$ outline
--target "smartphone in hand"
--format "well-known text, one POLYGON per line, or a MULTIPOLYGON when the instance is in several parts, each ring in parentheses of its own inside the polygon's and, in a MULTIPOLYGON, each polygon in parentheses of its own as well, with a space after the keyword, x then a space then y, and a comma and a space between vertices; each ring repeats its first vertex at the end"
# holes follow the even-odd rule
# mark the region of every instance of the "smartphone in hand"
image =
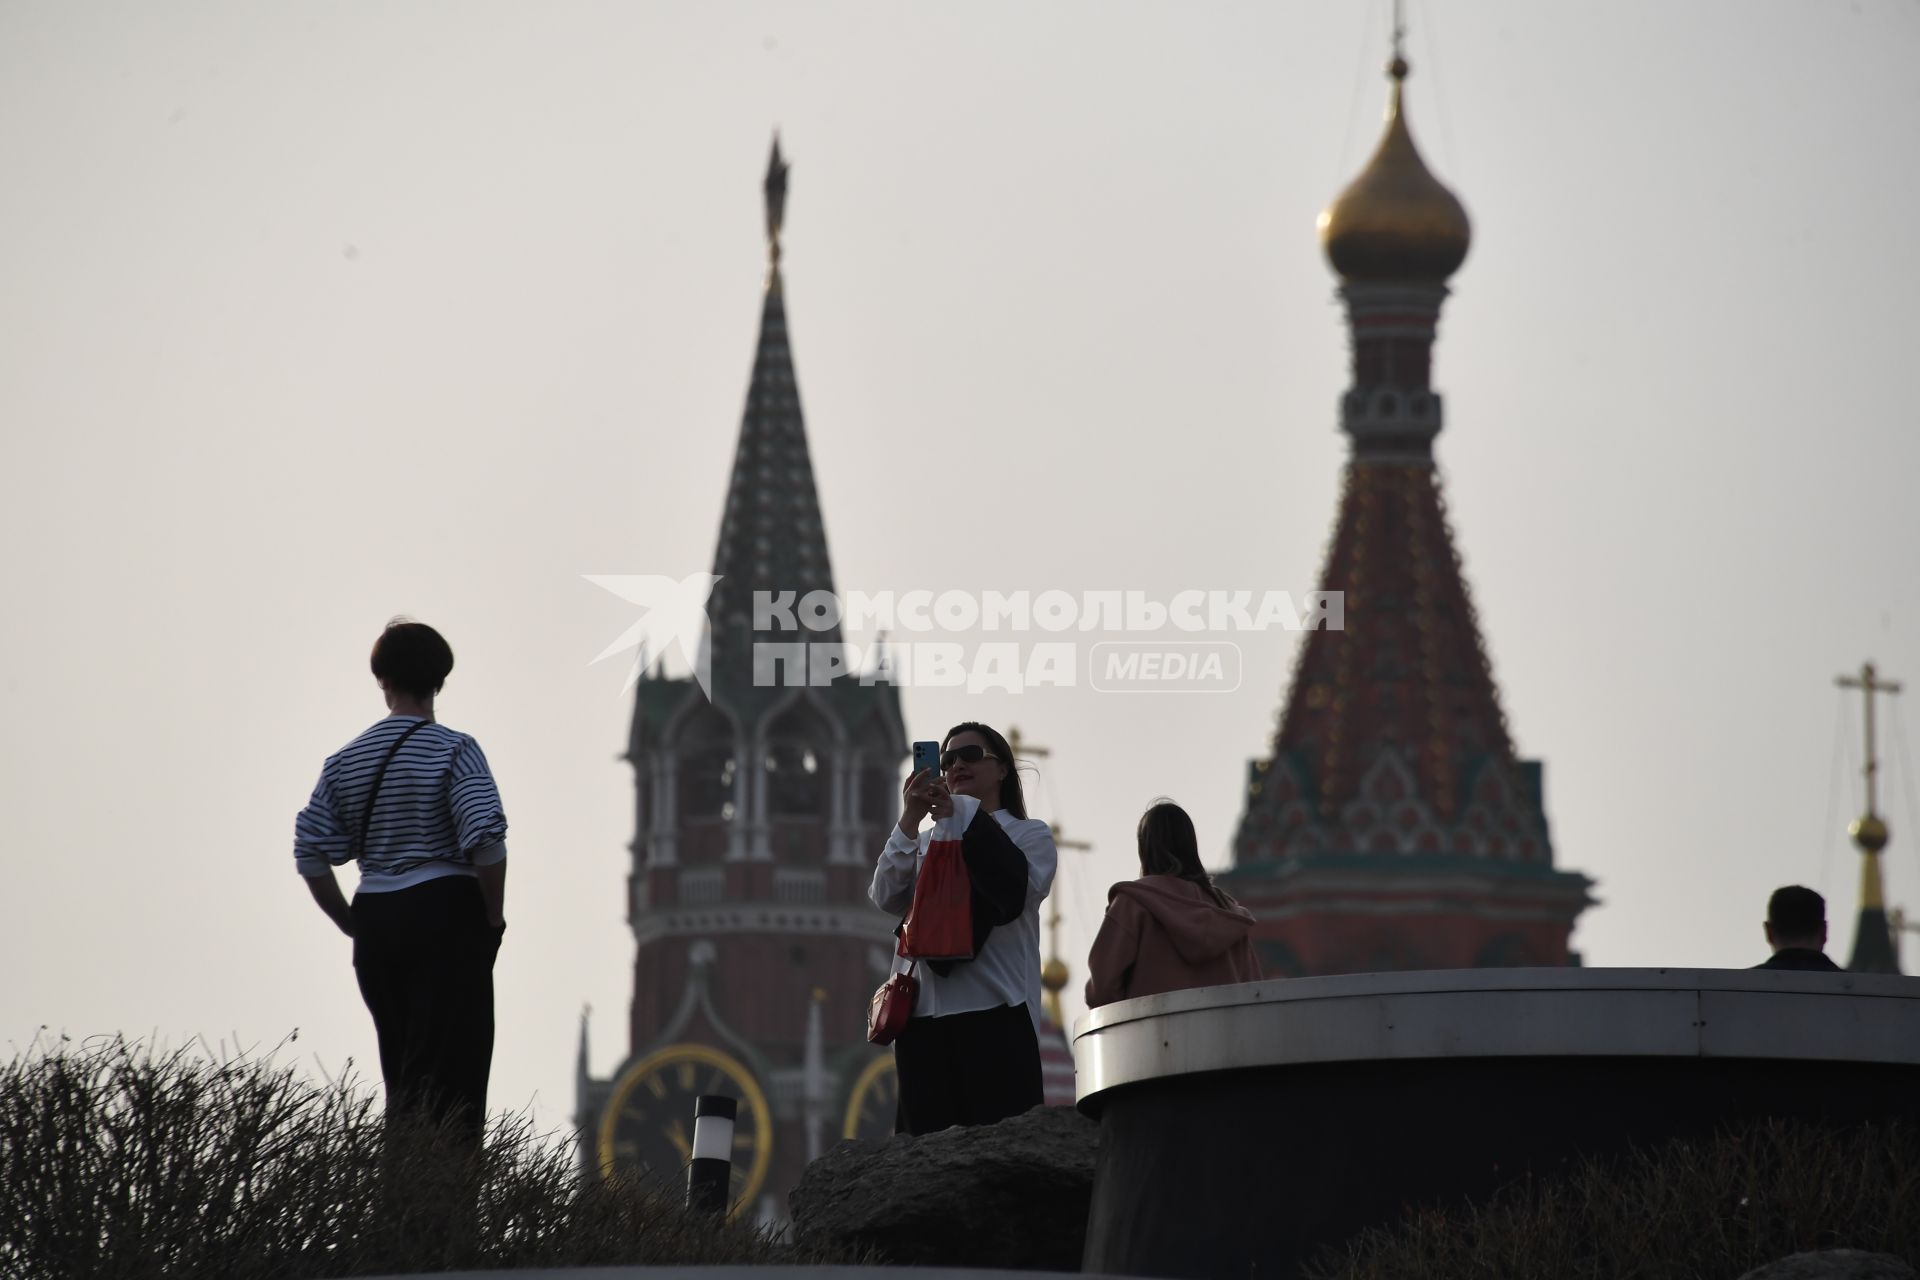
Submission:
POLYGON ((912 744, 912 771, 916 776, 930 770, 933 778, 939 778, 939 743, 931 741, 917 741, 912 744))

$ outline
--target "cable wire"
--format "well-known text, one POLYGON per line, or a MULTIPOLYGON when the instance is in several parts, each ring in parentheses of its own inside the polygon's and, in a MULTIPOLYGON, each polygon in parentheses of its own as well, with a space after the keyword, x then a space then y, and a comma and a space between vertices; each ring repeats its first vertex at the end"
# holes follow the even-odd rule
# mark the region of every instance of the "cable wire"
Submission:
POLYGON ((1353 89, 1350 95, 1349 112, 1340 149, 1335 161, 1336 171, 1327 189, 1336 192, 1343 189, 1354 164, 1349 160, 1355 127, 1359 112, 1366 72, 1372 47, 1375 5, 1370 4, 1364 7, 1364 17, 1361 41, 1361 54, 1356 67, 1353 89))
POLYGON ((1843 765, 1850 759, 1849 742, 1850 700, 1845 689, 1836 688, 1835 692, 1838 702, 1832 764, 1830 768, 1830 783, 1826 817, 1821 828, 1820 844, 1821 856, 1819 885, 1823 896, 1831 897, 1831 885, 1829 872, 1843 765))
POLYGON ((1904 718, 1897 698, 1888 698, 1891 704, 1896 758, 1898 763, 1902 792, 1903 806, 1907 823, 1908 838, 1915 848, 1920 849, 1920 825, 1916 825, 1916 798, 1913 785, 1911 759, 1904 729, 1904 718))
POLYGON ((1451 185, 1457 189, 1467 185, 1467 176, 1461 165, 1461 159, 1452 139, 1440 71, 1441 60, 1436 50, 1437 39, 1434 16, 1438 6, 1430 4, 1423 7, 1424 22, 1421 27, 1421 37, 1427 65, 1434 87, 1435 112, 1444 153, 1441 171, 1447 175, 1451 185))

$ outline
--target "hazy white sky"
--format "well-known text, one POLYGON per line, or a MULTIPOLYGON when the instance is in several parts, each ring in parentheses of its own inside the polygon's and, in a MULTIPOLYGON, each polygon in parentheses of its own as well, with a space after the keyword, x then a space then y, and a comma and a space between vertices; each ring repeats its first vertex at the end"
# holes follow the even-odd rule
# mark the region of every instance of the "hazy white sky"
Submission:
MULTIPOLYGON (((567 1118, 578 1009, 593 1003, 597 1073, 623 1056, 631 954, 622 898, 632 811, 620 666, 587 662, 633 618, 582 573, 688 573, 709 566, 752 350, 764 261, 758 184, 776 125, 794 162, 786 263, 794 351, 837 576, 843 588, 1311 588, 1335 511, 1345 336, 1313 219, 1372 149, 1384 97, 1385 3, 454 4, 4 4, 0 25, 0 525, 5 547, 0 795, 11 851, 0 906, 0 1036, 23 1045, 38 1027, 274 1043, 297 1025, 301 1059, 374 1071, 373 1037, 339 936, 310 904, 290 865, 290 827, 324 756, 384 711, 363 664, 381 623, 403 611, 443 628, 459 657, 440 715, 486 745, 512 820, 511 931, 500 961, 494 1104, 567 1118)), ((1760 957, 1764 895, 1783 881, 1824 890, 1846 952, 1858 867, 1841 834, 1859 784, 1835 779, 1838 674, 1871 657, 1920 691, 1915 334, 1920 4, 1416 3, 1409 104, 1416 139, 1475 220, 1435 358, 1449 419, 1439 447, 1455 529, 1517 743, 1543 760, 1559 862, 1600 882, 1574 942, 1592 965, 1746 965, 1760 957)), ((1048 747, 1035 809, 1099 849, 1064 866, 1068 954, 1079 966, 1109 881, 1129 874, 1133 820, 1160 793, 1180 799, 1224 858, 1247 760, 1264 752, 1291 664, 1291 636, 1250 646, 1240 697, 906 692, 910 733, 930 737, 963 716, 1015 724, 1048 747)), ((1888 722, 1889 896, 1920 908, 1920 821, 1901 744, 1914 713, 1888 722)))

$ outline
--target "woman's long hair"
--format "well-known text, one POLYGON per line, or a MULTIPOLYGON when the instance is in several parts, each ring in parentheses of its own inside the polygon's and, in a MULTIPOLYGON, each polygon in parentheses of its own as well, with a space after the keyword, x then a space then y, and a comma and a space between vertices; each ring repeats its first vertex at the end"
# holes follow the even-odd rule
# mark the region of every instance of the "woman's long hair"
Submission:
POLYGON ((987 741, 990 751, 1003 764, 1005 775, 1000 784, 1001 805, 1015 817, 1023 820, 1028 817, 1022 787, 1011 748, 1006 739, 993 728, 978 722, 962 722, 949 730, 941 742, 943 752, 954 737, 964 732, 971 732, 979 735, 987 741))
POLYGON ((1137 831, 1139 858, 1142 874, 1171 876, 1197 884, 1220 906, 1231 909, 1235 904, 1232 898, 1216 886, 1201 864, 1194 825, 1184 808, 1163 797, 1155 802, 1142 814, 1137 831))

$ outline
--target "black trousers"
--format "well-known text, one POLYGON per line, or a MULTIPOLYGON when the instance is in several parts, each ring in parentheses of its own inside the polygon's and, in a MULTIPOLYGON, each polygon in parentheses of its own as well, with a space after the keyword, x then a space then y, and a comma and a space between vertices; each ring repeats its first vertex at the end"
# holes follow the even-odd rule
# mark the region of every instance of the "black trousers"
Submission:
POLYGON ((351 905, 355 928, 354 961, 359 987, 375 1024, 390 1119, 412 1111, 433 1122, 449 1122, 476 1144, 483 1130, 494 1033, 492 968, 500 937, 488 924, 480 886, 471 876, 445 876, 400 891, 356 894, 351 905))
POLYGON ((1037 1037, 1025 1004, 979 1011, 910 1019, 894 1044, 900 1096, 895 1130, 919 1136, 957 1125, 983 1125, 1023 1113, 1045 1101, 1037 1037))

